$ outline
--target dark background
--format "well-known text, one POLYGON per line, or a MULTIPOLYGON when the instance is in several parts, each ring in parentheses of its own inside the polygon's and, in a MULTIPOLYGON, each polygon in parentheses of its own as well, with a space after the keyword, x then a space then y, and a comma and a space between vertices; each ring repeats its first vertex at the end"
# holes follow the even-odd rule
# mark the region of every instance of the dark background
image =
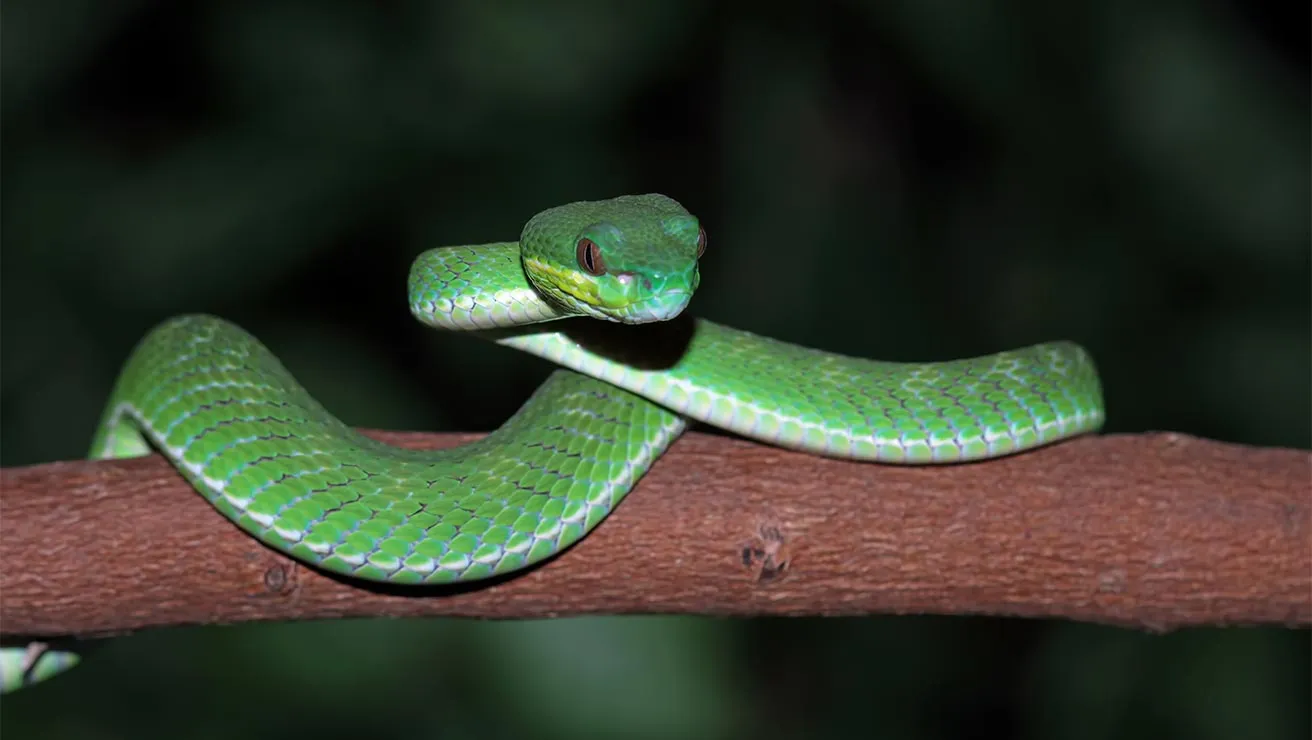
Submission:
MULTIPOLYGON (((1312 447, 1308 7, 1218 1, 818 2, 783 5, 674 0, 646 2, 6 1, 3 28, 0 463, 15 465, 83 456, 115 373, 136 340, 169 314, 204 310, 236 320, 264 340, 326 405, 355 426, 480 431, 499 425, 549 372, 547 364, 473 339, 427 331, 405 309, 408 261, 428 246, 513 239, 533 212, 563 202, 654 190, 676 197, 703 219, 711 238, 694 312, 743 328, 835 351, 885 359, 949 359, 1063 337, 1084 343, 1100 363, 1113 433, 1168 429, 1259 446, 1312 447)), ((4 700, 0 731, 7 738, 537 738, 629 737, 1134 738, 1308 738, 1310 633, 1271 629, 1188 630, 1162 637, 1088 625, 977 618, 881 618, 836 620, 575 619, 550 622, 372 621, 156 631, 115 641, 65 678, 4 700)))

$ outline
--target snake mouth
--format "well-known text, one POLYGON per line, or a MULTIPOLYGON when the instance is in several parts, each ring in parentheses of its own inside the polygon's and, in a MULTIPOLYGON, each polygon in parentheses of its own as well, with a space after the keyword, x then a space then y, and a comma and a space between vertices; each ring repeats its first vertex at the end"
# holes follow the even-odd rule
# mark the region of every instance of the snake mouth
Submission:
POLYGON ((616 312, 620 322, 633 324, 666 321, 676 318, 689 304, 692 295, 690 291, 679 289, 671 289, 633 302, 616 312))

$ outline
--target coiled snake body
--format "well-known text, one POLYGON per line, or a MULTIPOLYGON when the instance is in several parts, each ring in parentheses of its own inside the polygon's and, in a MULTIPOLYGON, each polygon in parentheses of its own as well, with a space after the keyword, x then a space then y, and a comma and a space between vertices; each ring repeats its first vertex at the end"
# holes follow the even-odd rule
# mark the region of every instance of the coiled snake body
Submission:
MULTIPOLYGON (((555 361, 559 368, 506 423, 487 437, 459 448, 434 451, 402 450, 365 437, 325 410, 259 341, 231 323, 206 315, 188 315, 165 321, 140 341, 119 376, 89 453, 93 459, 162 453, 220 513, 262 542, 304 562, 346 576, 403 584, 451 583, 511 572, 552 556, 584 536, 606 517, 693 419, 765 443, 823 455, 889 463, 960 462, 1006 455, 1100 428, 1104 415, 1099 380, 1089 355, 1074 343, 1056 342, 965 360, 928 363, 892 363, 842 356, 762 337, 682 314, 699 283, 698 260, 707 244, 699 219, 664 195, 644 195, 570 204, 541 212, 526 224, 518 241, 431 249, 415 259, 408 279, 411 314, 434 328, 478 332, 489 340, 555 361)), ((0 653, 0 689, 9 690, 61 672, 76 662, 75 653, 27 647, 0 653)))

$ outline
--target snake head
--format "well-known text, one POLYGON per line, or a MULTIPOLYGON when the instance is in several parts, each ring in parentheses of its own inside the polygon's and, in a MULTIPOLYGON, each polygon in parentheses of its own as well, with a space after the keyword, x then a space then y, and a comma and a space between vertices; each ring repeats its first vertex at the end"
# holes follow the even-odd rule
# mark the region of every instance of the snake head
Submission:
POLYGON ((544 211, 529 221, 521 234, 520 245, 524 271, 535 288, 565 311, 620 323, 635 324, 673 319, 685 309, 699 284, 698 261, 706 246, 706 235, 697 218, 675 201, 665 196, 651 194, 613 198, 609 200, 573 203, 544 211))

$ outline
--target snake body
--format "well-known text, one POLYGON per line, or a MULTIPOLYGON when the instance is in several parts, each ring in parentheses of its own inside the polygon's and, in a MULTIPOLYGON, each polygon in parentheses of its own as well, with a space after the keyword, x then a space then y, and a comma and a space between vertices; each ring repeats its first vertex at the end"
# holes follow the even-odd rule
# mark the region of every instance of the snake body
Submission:
MULTIPOLYGON (((890 463, 941 463, 980 460, 1025 450, 1100 428, 1104 415, 1099 379, 1090 356, 1075 343, 1055 342, 965 360, 923 363, 880 362, 810 349, 688 316, 683 312, 699 283, 698 260, 707 244, 699 219, 667 196, 644 195, 569 204, 542 212, 527 222, 518 241, 430 249, 415 259, 408 278, 409 306, 414 318, 439 330, 467 331, 561 365, 511 418, 485 438, 457 448, 426 452, 396 448, 362 435, 323 408, 257 339, 227 321, 203 314, 168 319, 147 334, 130 355, 114 387, 89 452, 93 459, 162 453, 222 515, 270 547, 318 568, 359 579, 400 584, 452 583, 512 572, 557 554, 596 528, 693 420, 766 443, 826 456, 890 463)), ((62 672, 75 662, 65 651, 33 651, 30 646, 0 653, 0 688, 7 690, 62 672)))

